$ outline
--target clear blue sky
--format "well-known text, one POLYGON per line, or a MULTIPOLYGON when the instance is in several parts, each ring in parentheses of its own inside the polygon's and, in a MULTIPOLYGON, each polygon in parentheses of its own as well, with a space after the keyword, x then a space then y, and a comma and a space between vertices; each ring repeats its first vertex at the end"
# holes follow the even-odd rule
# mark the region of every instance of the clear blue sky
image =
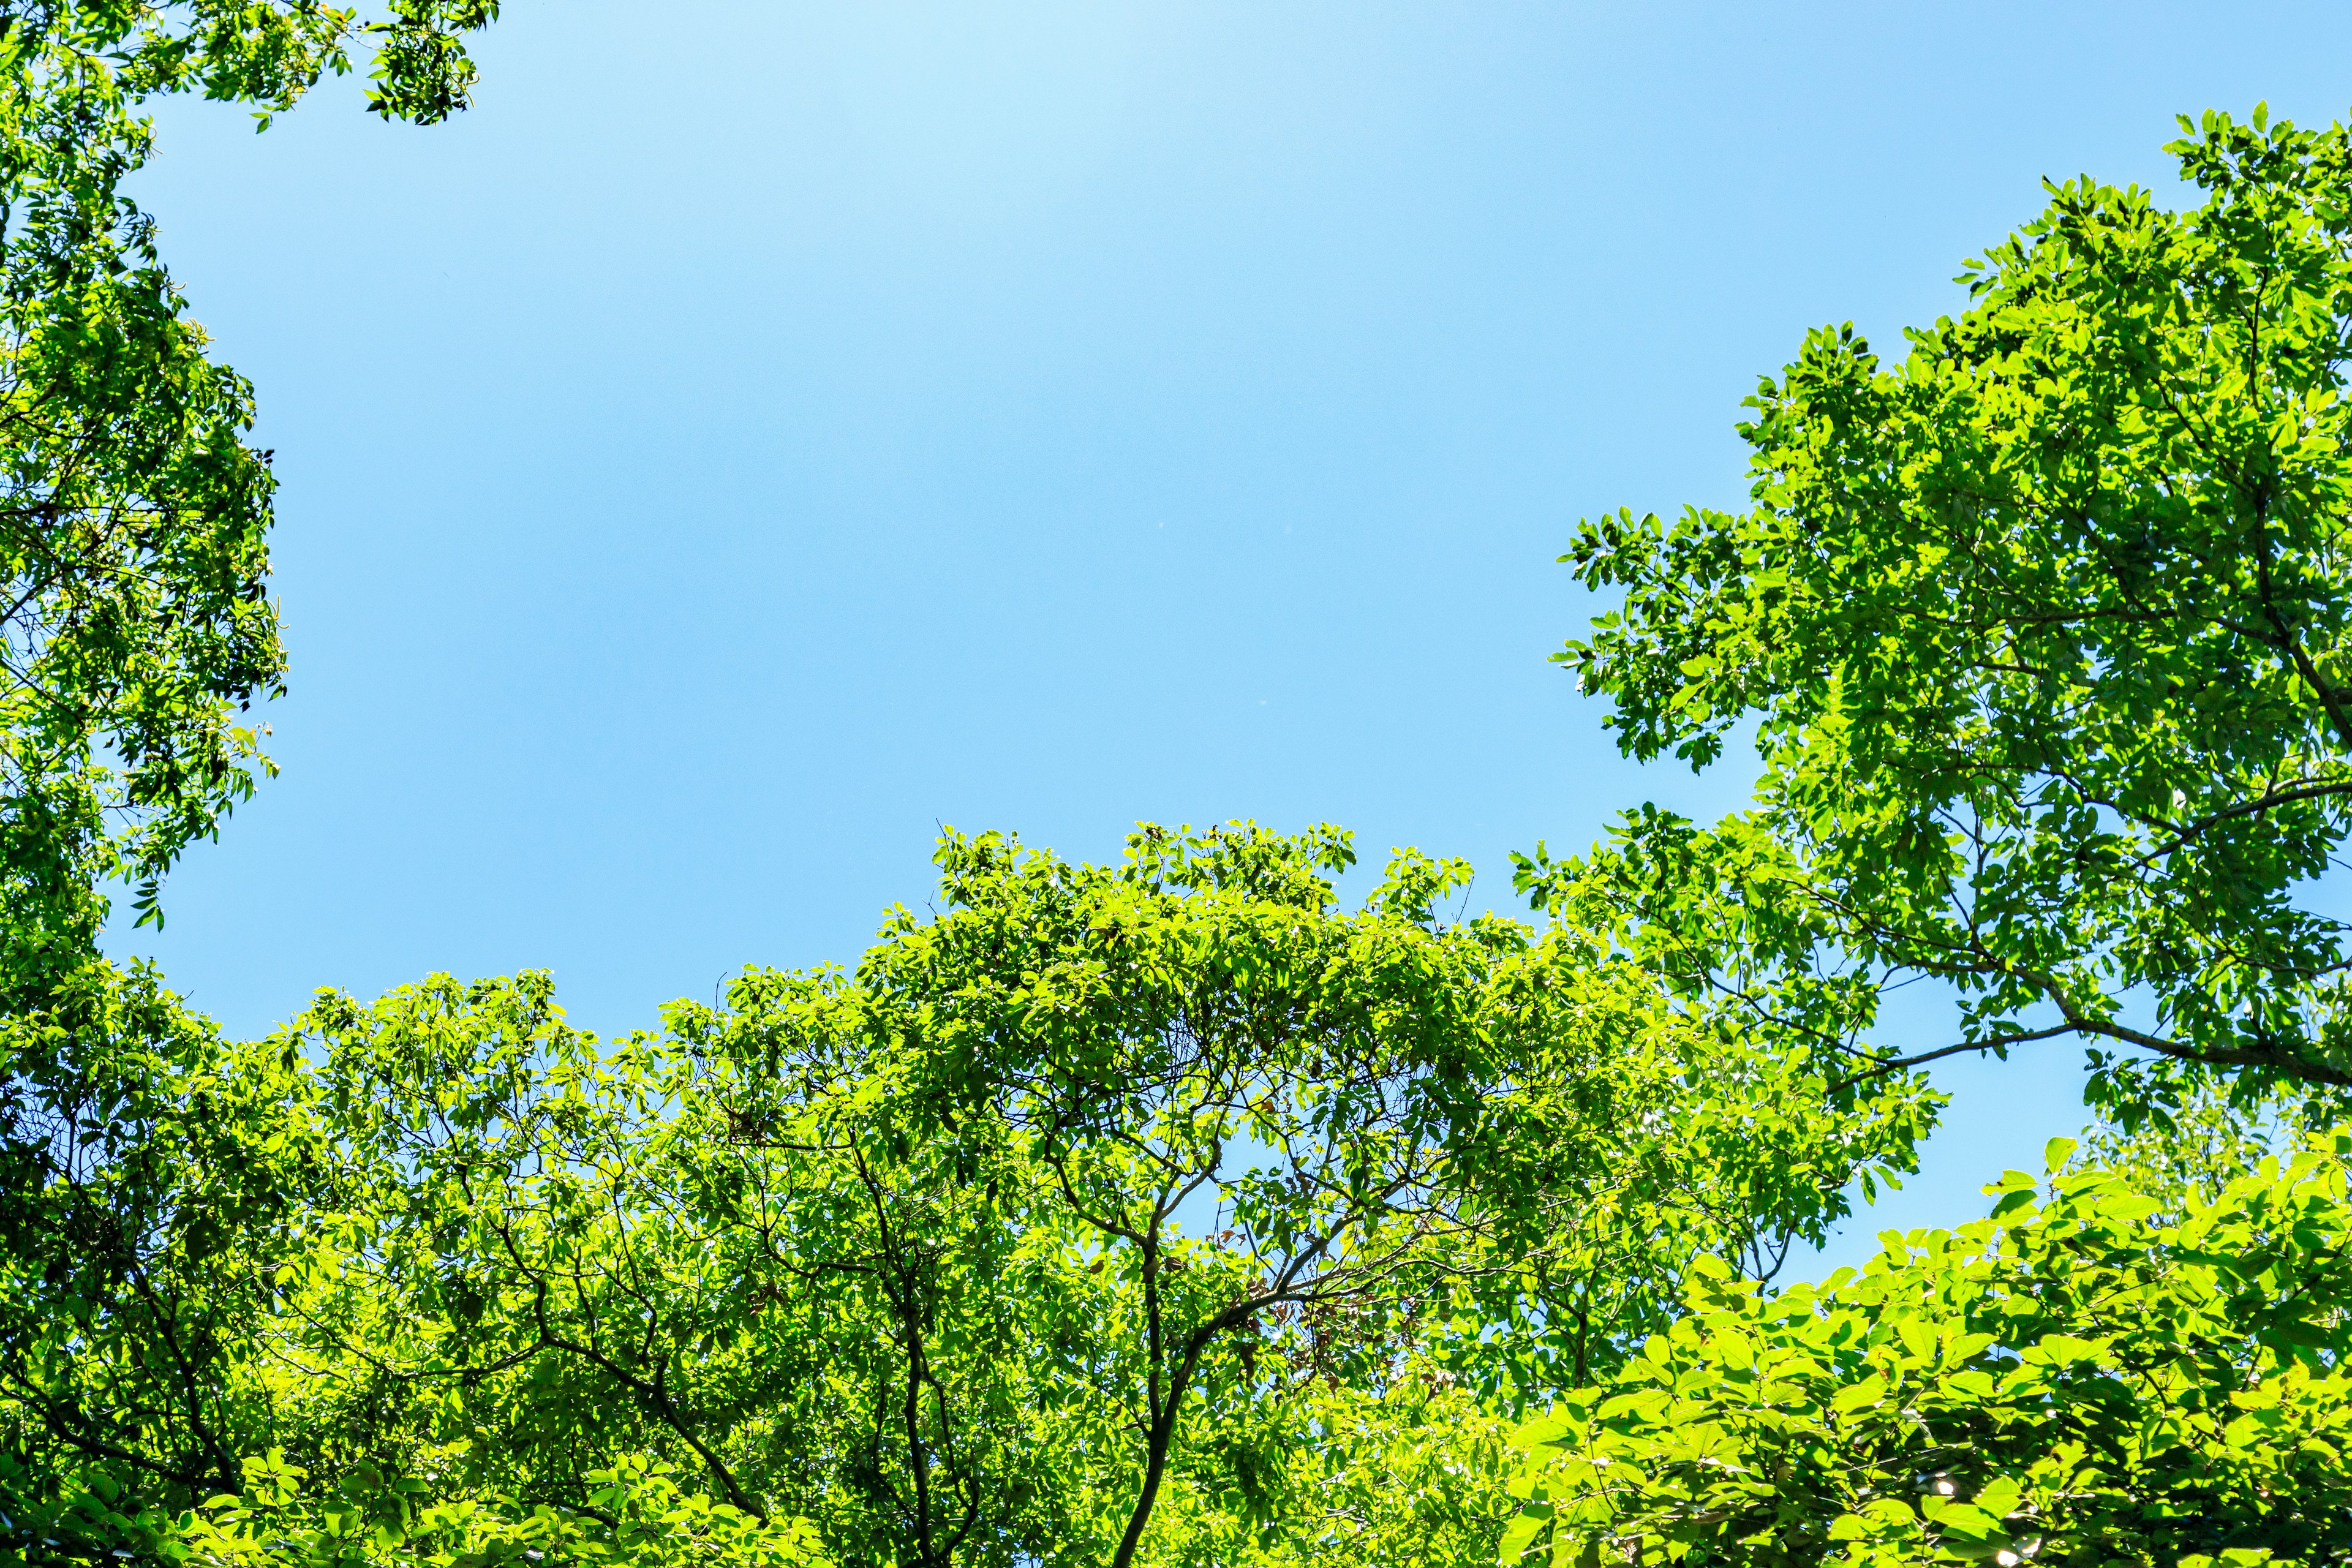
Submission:
MULTIPOLYGON (((2352 14, 2339 5, 1738 5, 1367 3, 623 4, 516 0, 482 44, 478 108, 436 130, 381 126, 336 82, 265 135, 221 105, 174 105, 141 191, 198 317, 258 388, 283 486, 275 554, 294 662, 291 694, 268 713, 284 772, 170 883, 166 931, 124 938, 235 1031, 260 1032, 330 984, 369 995, 421 974, 551 968, 575 1021, 617 1031, 742 964, 853 961, 889 902, 924 903, 936 824, 1005 827, 1076 857, 1110 857, 1134 820, 1347 824, 1371 862, 1405 842, 1477 863, 1479 900, 1507 905, 1508 850, 1588 842, 1615 810, 1647 798, 1709 815, 1738 803, 1748 781, 1632 768, 1547 656, 1588 608, 1555 557, 1580 514, 1739 500, 1738 402, 1815 324, 1851 319, 1879 341, 1956 306, 1958 263, 2038 210, 2044 174, 2169 186, 2171 115, 2213 106, 2325 121, 2352 107, 2352 14)), ((1973 1215, 1976 1185, 2082 1121, 2074 1047, 1948 1075, 1959 1098, 1924 1179, 1859 1229, 1973 1215)))

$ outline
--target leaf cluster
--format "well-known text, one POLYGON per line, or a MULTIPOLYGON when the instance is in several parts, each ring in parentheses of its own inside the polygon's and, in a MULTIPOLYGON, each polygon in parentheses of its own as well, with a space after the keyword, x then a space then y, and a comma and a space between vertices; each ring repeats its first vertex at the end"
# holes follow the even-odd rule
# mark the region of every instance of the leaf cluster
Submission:
POLYGON ((284 689, 278 612, 266 596, 273 481, 268 452, 251 447, 253 390, 215 361, 156 249, 152 223, 121 190, 154 150, 150 104, 181 92, 251 105, 264 126, 326 74, 349 71, 353 40, 377 40, 371 107, 385 116, 430 123, 463 107, 474 75, 460 37, 496 16, 495 0, 400 0, 382 21, 310 0, 98 4, 84 0, 32 0, 0 6, 0 990, 30 1005, 90 953, 110 882, 129 887, 141 921, 160 920, 159 882, 188 843, 210 834, 269 768, 247 710, 284 689))
POLYGON ((2047 1188, 2014 1171, 1995 1186, 1992 1215, 1954 1231, 1889 1232, 1869 1267, 1770 1297, 1705 1263, 1690 1276, 1687 1316, 1645 1345, 1613 1381, 1578 1394, 1513 1438, 1530 1457, 1513 1489, 1526 1502, 1503 1543, 1506 1563, 1549 1546, 1554 1563, 1662 1555, 1670 1562, 1811 1563, 2341 1562, 2352 1548, 2352 1383, 2342 1368, 2352 1336, 2352 1211, 2346 1200, 2345 1139, 2333 1138, 2284 1167, 2273 1159, 2175 1221, 2108 1172, 2064 1169, 2070 1142, 2054 1141, 2047 1188))
POLYGON ((1322 1540, 1404 1561, 1436 1531, 1460 1559, 1492 1552, 1502 1450, 1490 1401, 1529 1403, 1607 1369, 1677 1311, 1671 1285, 1703 1253, 1752 1267, 1837 1218, 1857 1168, 1902 1169, 1933 1102, 1906 1079, 1833 1104, 1820 1079, 1726 1056, 1709 1028, 1572 930, 1436 918, 1447 868, 1402 853, 1365 908, 1340 909, 1327 879, 1349 854, 1338 829, 1286 837, 1239 823, 1200 833, 1141 828, 1118 864, 1074 865, 993 834, 941 840, 940 915, 895 912, 856 970, 746 971, 717 1008, 678 1003, 659 1029, 601 1043, 566 1023, 545 978, 422 983, 367 1005, 331 993, 272 1041, 227 1044, 144 975, 93 971, 91 1002, 13 1036, 11 1300, 0 1309, 7 1365, 40 1369, 0 1397, 4 1436, 48 1519, 115 1489, 104 1510, 176 1542, 383 1532, 384 1551, 617 1528, 602 1476, 648 1464, 749 1531, 809 1527, 839 1562, 1286 1562, 1322 1540), (270 1513, 254 1500, 252 1461, 272 1453, 297 1480, 270 1513))
POLYGON ((2310 132, 2257 111, 2249 123, 2210 113, 2170 148, 2204 205, 2171 213, 2141 189, 2053 183, 2044 215, 1969 266, 1967 311, 1912 333, 1900 362, 1883 361, 1849 326, 1810 334, 1798 359, 1750 398, 1751 507, 1587 522, 1565 561, 1620 603, 1559 656, 1612 710, 1626 752, 1708 765, 1750 723, 1762 770, 1754 807, 1709 829, 1645 808, 1586 859, 1522 858, 1521 883, 1538 901, 1619 910, 1660 973, 1746 1009, 1757 1036, 1846 1052, 1855 1074, 2068 1036, 2101 1052, 2095 1099, 2129 1115, 2172 1079, 2339 1089, 2351 1081, 2343 923, 2312 893, 2352 826, 2352 671, 2344 665, 2352 458, 2344 379, 2352 309, 2352 143, 2342 125, 2310 132), (1924 978, 1958 997, 1958 1038, 1905 1051, 1869 1043, 1884 994, 1924 978))

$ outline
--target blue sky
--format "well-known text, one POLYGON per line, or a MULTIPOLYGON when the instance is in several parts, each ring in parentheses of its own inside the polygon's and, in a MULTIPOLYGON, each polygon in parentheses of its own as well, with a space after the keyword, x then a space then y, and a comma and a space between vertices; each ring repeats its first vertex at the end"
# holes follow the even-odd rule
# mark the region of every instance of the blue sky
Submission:
MULTIPOLYGON (((294 660, 291 694, 268 713, 284 773, 174 877, 164 932, 119 936, 238 1033, 263 1031, 323 984, 371 994, 425 973, 551 969, 575 1021, 617 1031, 743 964, 853 961, 888 903, 924 904, 936 825, 1009 828, 1076 857, 1108 858, 1135 820, 1345 824, 1372 863, 1399 843, 1475 860, 1479 901, 1507 905, 1510 849, 1586 843, 1616 810, 1647 798, 1708 815, 1738 804, 1748 782, 1623 763, 1549 653, 1589 608, 1555 557, 1580 515, 1739 500, 1738 401, 1818 323, 1852 320, 1880 342, 1958 305, 1958 263, 2037 211, 2044 174, 2169 186, 2171 115, 2211 106, 2326 121, 2352 102, 2352 15, 2336 6, 1071 3, 632 5, 515 0, 483 43, 478 108, 431 131, 377 124, 341 81, 257 138, 239 110, 175 104, 138 190, 221 353, 256 380, 283 486, 275 552, 294 660)), ((1855 1231, 1972 1215, 1976 1185, 2082 1121, 2075 1048, 2007 1066, 1952 1065, 1956 1105, 1926 1175, 1855 1231)))

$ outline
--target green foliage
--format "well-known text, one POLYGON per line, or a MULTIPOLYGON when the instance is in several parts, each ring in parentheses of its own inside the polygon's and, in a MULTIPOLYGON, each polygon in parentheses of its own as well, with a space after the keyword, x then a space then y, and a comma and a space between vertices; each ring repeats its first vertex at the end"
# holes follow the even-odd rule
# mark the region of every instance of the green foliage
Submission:
POLYGON ((2352 145, 2343 126, 2310 132, 2257 112, 2250 124, 2210 114, 2171 147, 2205 204, 2172 214, 2137 189, 2053 184, 2047 212, 1967 269, 1968 311, 1913 333, 1904 360, 1888 365, 1848 328, 1814 332, 1793 364, 1750 399, 1751 509, 1584 524, 1566 561, 1624 601, 1560 657, 1611 701, 1624 750, 1706 765, 1751 721, 1763 769, 1755 807, 1707 830, 1645 807, 1588 860, 1524 859, 1520 880, 1541 902, 1624 910, 1642 953, 1663 973, 1748 1011, 1757 1038, 1841 1047, 1857 1072, 2066 1035, 2098 1047, 2095 1098, 2127 1117, 2172 1077, 2339 1088, 2352 1081, 2343 925, 2311 893, 2352 825, 2352 667, 2346 664, 2352 469, 2343 386, 2352 298, 2352 145), (1885 989, 1926 976, 1958 994, 1958 1039, 1929 1050, 1881 1051, 1863 1044, 1885 989))
POLYGON ((2352 1226, 2343 1160, 2352 1140, 2337 1139, 2283 1169, 2273 1160, 2175 1223, 2154 1216, 2158 1203, 2100 1171, 2063 1172, 2070 1143, 2054 1140, 2047 1195, 2020 1172, 2004 1177, 1991 1218, 1951 1231, 1890 1233, 1867 1269, 1769 1297, 1705 1262, 1690 1277, 1689 1312, 1606 1384, 1580 1394, 1515 1436, 1533 1457, 1513 1488, 1527 1501, 1503 1543, 1506 1563, 1549 1546, 1554 1564, 1662 1553, 1668 1561, 1781 1564, 1957 1562, 2200 1564, 2341 1561, 2352 1540, 2352 1380, 2342 1369, 2352 1331, 2352 1226))
POLYGON ((1223 1433, 1280 1422, 1279 1442, 1260 1445, 1255 1463, 1237 1464, 1231 1450, 1202 1444, 1196 1478, 1173 1489, 1154 1521, 1154 1562, 1285 1568, 1331 1560, 1426 1568, 1483 1568, 1493 1562, 1497 1537, 1515 1507, 1502 1490, 1517 1457, 1504 1441, 1510 1425, 1439 1368, 1410 1359, 1377 1389, 1318 1379, 1278 1401, 1264 1401, 1239 1419, 1230 1413, 1218 1424, 1223 1433))
POLYGON ((173 1515, 138 1503, 101 1469, 74 1478, 51 1498, 27 1496, 0 1463, 0 1502, 11 1515, 0 1536, 30 1561, 106 1563, 130 1557, 196 1568, 494 1568, 547 1562, 649 1568, 821 1568, 828 1563, 805 1521, 758 1521, 678 1486, 667 1466, 633 1455, 587 1477, 593 1489, 584 1512, 521 1506, 508 1500, 436 1500, 427 1483, 361 1471, 324 1496, 304 1495, 304 1472, 276 1450, 246 1459, 242 1489, 173 1515))
POLYGON ((0 1543, 38 1562, 107 1561, 127 1554, 202 1563, 520 1563, 550 1552, 581 1563, 775 1564, 817 1561, 814 1531, 801 1521, 752 1517, 681 1485, 658 1458, 618 1450, 581 1467, 562 1504, 503 1492, 436 1428, 400 1430, 367 1406, 383 1363, 411 1346, 374 1300, 362 1301, 359 1321, 320 1317, 350 1300, 346 1270, 362 1269, 384 1172, 371 1172, 307 1064, 283 1042, 231 1046, 141 970, 126 975, 92 964, 40 1013, 0 1020, 10 1068, 0 1250, 0 1543), (321 1431, 303 1425, 323 1409, 342 1424, 321 1431), (321 1343, 349 1350, 341 1362, 315 1355, 321 1343))
POLYGON ((356 34, 381 37, 371 106, 387 116, 433 121, 463 106, 473 74, 457 37, 496 15, 490 0, 402 0, 382 23, 309 0, 97 4, 39 0, 0 15, 0 1005, 32 1005, 89 956, 109 880, 131 884, 142 919, 158 919, 158 882, 189 842, 212 831, 268 767, 245 710, 281 689, 285 659, 266 584, 273 480, 267 454, 246 443, 255 416, 251 386, 215 362, 155 250, 152 223, 121 190, 153 151, 145 104, 178 92, 254 105, 264 124, 326 73, 350 69, 346 43, 356 34))
POLYGON ((104 1509, 167 1542, 343 1541, 360 1526, 435 1551, 485 1552, 520 1531, 612 1530, 604 1475, 667 1465, 682 1501, 754 1534, 803 1518, 842 1563, 1287 1562, 1323 1542, 1397 1563, 1492 1553, 1501 1454, 1492 1402, 1545 1401, 1673 1318, 1672 1283, 1702 1254, 1753 1269, 1840 1217, 1855 1171, 1905 1169, 1934 1100, 1902 1078, 1840 1101, 1818 1079, 1725 1052, 1709 1022, 1670 1006, 1647 975, 1570 929, 1434 918, 1447 868, 1403 854, 1365 909, 1342 910, 1326 878, 1350 857, 1337 829, 1286 838, 1240 825, 1194 835, 1144 828, 1117 866, 1075 866, 995 835, 942 840, 940 915, 894 914, 856 971, 746 972, 719 1010, 678 1003, 663 1029, 604 1045, 565 1024, 544 978, 407 987, 369 1005, 328 994, 286 1034, 255 1047, 226 1044, 144 975, 93 970, 82 1012, 19 1022, 13 1081, 28 1088, 15 1110, 6 1364, 38 1370, 0 1388, 0 1436, 45 1518, 104 1509), (247 1467, 272 1451, 301 1483, 265 1509, 247 1467))
POLYGON ((272 1048, 228 1046, 142 969, 125 974, 90 964, 38 1012, 0 1017, 0 1401, 18 1460, 59 1474, 84 1459, 110 1459, 150 1493, 178 1506, 239 1487, 245 1444, 268 1428, 251 1384, 260 1350, 249 1336, 317 1242, 331 1172, 299 1066, 272 1048))
POLYGON ((2107 1170, 2137 1192, 2160 1199, 2167 1213, 2178 1215, 2194 1204, 2212 1204, 2231 1183, 2257 1169, 2264 1158, 2287 1153, 2300 1138, 2327 1131, 2335 1123, 2334 1094, 2284 1091, 2249 1097, 2244 1083, 2181 1085, 2174 1082, 2158 1086, 2168 1092, 2126 1126, 2105 1116, 2089 1128, 2073 1163, 2080 1168, 2107 1170))
POLYGON ((1202 1500, 1261 1496, 1288 1468, 1301 1400, 1317 1385, 1381 1388, 1417 1335, 1494 1377, 1498 1360, 1541 1388, 1663 1315, 1669 1282, 1695 1253, 1820 1235, 1857 1164, 1901 1165, 1930 1107, 1911 1084, 1885 1093, 1910 1119, 1823 1112, 1816 1082, 1763 1079, 1692 1093, 1719 1058, 1631 966, 1598 964, 1589 942, 1487 919, 1444 930, 1429 920, 1432 862, 1402 856, 1370 908, 1341 913, 1323 876, 1350 858, 1336 829, 1286 839, 1244 826, 1196 835, 1143 829, 1118 867, 1073 866, 993 835, 942 841, 940 917, 896 913, 855 973, 749 972, 722 1013, 680 1004, 666 1030, 601 1053, 554 1016, 542 984, 429 984, 364 1009, 331 998, 301 1026, 327 1062, 322 1095, 377 1188, 354 1204, 370 1231, 305 1321, 337 1327, 304 1353, 340 1365, 367 1345, 375 1373, 298 1425, 342 1434, 388 1400, 410 1405, 415 1430, 473 1433, 467 1462, 518 1495, 578 1497, 580 1465, 620 1447, 667 1453, 747 1512, 806 1512, 845 1560, 1010 1562, 1037 1554, 1133 1559, 1172 1486, 1165 1550, 1202 1531, 1202 1500), (1480 1342, 1507 1310, 1519 1325, 1512 1358, 1480 1342), (1746 1163, 1705 1157, 1737 1138, 1746 1163))
POLYGON ((466 107, 475 73, 461 44, 498 0, 395 0, 379 19, 309 0, 47 1, 0 25, 0 1546, 28 1561, 330 1564, 1252 1564, 1637 1561, 2327 1563, 2348 1551, 2345 1140, 2320 1139, 2284 1171, 2269 1148, 2333 1124, 2352 1079, 2343 929, 2310 895, 2352 821, 2341 375, 2352 305, 2352 137, 2210 116, 2173 149, 2209 200, 2188 215, 2083 181, 1969 272, 1972 303, 1886 369, 1850 331, 1820 333, 1752 402, 1753 508, 1586 525, 1569 560, 1625 603, 1567 653, 1634 755, 1709 764, 1751 720, 1764 769, 1755 808, 1707 830, 1645 806, 1588 858, 1518 866, 1549 925, 1444 915, 1470 868, 1402 850, 1360 910, 1335 900, 1347 834, 1140 828, 1118 865, 1074 865, 997 834, 941 838, 939 913, 896 910, 854 970, 745 971, 723 999, 610 1043, 569 1026, 544 976, 420 983, 368 1004, 331 992, 270 1041, 230 1043, 144 970, 92 956, 111 883, 155 920, 158 880, 268 769, 245 712, 284 677, 265 551, 273 485, 247 384, 212 361, 121 183, 152 151, 145 105, 175 92, 249 105, 263 126, 369 42, 372 110, 427 124, 466 107), (2101 1129, 2080 1167, 2007 1179, 1986 1222, 1896 1237, 1865 1272, 1769 1294, 1782 1260, 1912 1163, 1939 1105, 1918 1065, 2064 1034, 2094 1041, 2101 1129), (1959 996, 1959 1040, 1903 1054, 1868 1045, 1885 991, 1925 976, 1959 996))

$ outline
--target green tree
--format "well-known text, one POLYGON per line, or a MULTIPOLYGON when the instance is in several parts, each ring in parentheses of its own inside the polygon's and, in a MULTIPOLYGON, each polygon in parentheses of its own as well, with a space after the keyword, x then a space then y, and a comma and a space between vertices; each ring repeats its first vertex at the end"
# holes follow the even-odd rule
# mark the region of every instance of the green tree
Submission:
MULTIPOLYGON (((28 1562, 103 1562, 131 1555, 208 1563, 526 1563, 555 1551, 574 1561, 777 1566, 816 1560, 817 1541, 805 1521, 745 1511, 687 1484, 657 1456, 608 1443, 570 1476, 578 1487, 555 1498, 501 1489, 497 1467, 467 1462, 463 1430, 448 1425, 448 1368, 415 1368, 418 1348, 441 1340, 399 1316, 400 1297, 350 1288, 390 1226, 377 1209, 387 1185, 322 1077, 283 1040, 228 1044, 141 969, 126 976, 92 964, 41 1014, 0 1018, 0 1039, 30 1080, 48 1057, 70 1053, 84 1066, 53 1076, 74 1090, 16 1108, 7 1209, 0 1214, 0 1547, 28 1562)), ((472 996, 476 1037, 550 1016, 542 987, 524 984, 472 996)), ((445 1265, 426 1286, 438 1320, 460 1333, 479 1313, 445 1265)), ((526 1416, 562 1420, 569 1397, 610 1397, 541 1379, 526 1416)), ((483 1099, 499 1080, 492 1069, 465 1089, 483 1099)), ((451 1213, 435 1233, 447 1250, 451 1213)))
POLYGON ((4 1203, 0 1203, 0 1433, 18 1468, 56 1478, 91 1459, 121 1467, 125 1483, 177 1506, 237 1489, 257 1427, 251 1327, 267 1316, 285 1270, 300 1268, 317 1239, 328 1153, 309 1114, 300 1070, 273 1049, 229 1046, 142 970, 124 976, 93 964, 42 1013, 0 1018, 0 1045, 9 1063, 4 1203))
POLYGON ((1951 1231, 1890 1232, 1867 1268, 1769 1297, 1706 1260, 1690 1278, 1689 1314, 1645 1345, 1613 1381, 1580 1394, 1514 1437, 1531 1456, 1514 1489, 1527 1501, 1505 1541, 1505 1562, 1549 1548, 1552 1563, 1644 1559, 1772 1564, 2021 1563, 2334 1564, 2352 1552, 2352 1226, 2344 1160, 2352 1140, 2334 1138, 2284 1169, 2273 1159, 2176 1221, 2158 1216, 2159 1203, 2105 1171, 2066 1171, 2070 1142, 2053 1140, 2046 1194, 2021 1172, 2004 1177, 1991 1217, 1951 1231))
POLYGON ((346 72, 355 38, 376 42, 371 107, 385 116, 431 123, 463 107, 474 75, 458 37, 496 16, 497 0, 398 0, 380 21, 310 0, 34 1, 0 9, 0 1003, 28 1006, 90 953, 110 880, 131 885, 142 920, 158 917, 158 882, 190 841, 211 832, 268 765, 245 710, 280 688, 285 660, 266 585, 272 481, 268 455, 245 440, 255 416, 250 384, 213 360, 156 248, 153 224, 121 190, 154 150, 149 105, 184 92, 252 106, 264 125, 328 72, 346 72))
POLYGON ((1522 1457, 1507 1443, 1514 1423, 1429 1357, 1407 1352, 1375 1387, 1327 1380, 1311 1374, 1219 1418, 1212 1441, 1196 1446, 1190 1470, 1172 1486, 1154 1525, 1156 1562, 1288 1568, 1336 1559, 1389 1568, 1489 1568, 1497 1541, 1517 1506, 1504 1489, 1522 1457))
POLYGON ((1645 806, 1585 860, 1524 859, 1521 881, 1539 900, 1625 910, 1639 952, 1680 984, 1745 1011, 1757 1040, 1845 1052, 1853 1074, 1894 1071, 1952 1053, 2073 1037, 2094 1048, 2093 1099, 2122 1114, 2217 1074, 2333 1092, 2352 1082, 2345 926, 2316 892, 2352 826, 2352 405, 2342 395, 2352 310, 2352 145, 2343 126, 2306 132, 2256 111, 2250 124, 2210 113, 2170 147, 2204 204, 2169 213, 2143 190, 2054 184, 2043 216, 1968 267, 1966 312, 1913 333, 1900 363, 1884 363, 1850 328, 1821 331, 1749 403, 1750 508, 1585 523, 1568 559, 1588 584, 1624 597, 1560 656, 1601 696, 1629 754, 1708 765, 1751 723, 1762 768, 1754 807, 1707 829, 1645 806), (1884 993, 1924 976, 1958 994, 1957 1034, 1894 1049, 1867 1042, 1884 993))
MULTIPOLYGON (((1498 1527, 1499 1405, 1541 1401, 1614 1366, 1626 1342, 1671 1320, 1675 1282, 1702 1253, 1751 1271, 1840 1217, 1856 1173, 1904 1170, 1935 1101, 1909 1077, 1834 1095, 1818 1075, 1727 1051, 1715 1026, 1580 931, 1434 913, 1466 868, 1402 853, 1363 909, 1341 910, 1328 879, 1349 856, 1336 829, 1285 838, 1242 825, 1196 835, 1144 828, 1118 865, 1073 865, 995 835, 942 840, 940 915, 894 914, 856 971, 746 972, 717 1009, 678 1003, 663 1029, 603 1044, 566 1025, 544 978, 412 986, 366 1006, 331 994, 274 1041, 229 1047, 155 997, 185 1045, 141 1080, 152 1128, 91 1108, 51 1113, 57 1148, 116 1124, 123 1145, 89 1144, 93 1169, 146 1172, 153 1189, 95 1205, 150 1236, 138 1264, 53 1279, 30 1248, 14 1274, 20 1343, 58 1343, 41 1397, 0 1400, 9 1448, 33 1461, 19 1489, 45 1521, 107 1516, 187 1546, 211 1531, 438 1552, 467 1532, 523 1551, 529 1531, 615 1540, 614 1475, 667 1478, 657 1513, 792 1551, 803 1517, 838 1561, 934 1565, 1067 1561, 1293 1563, 1322 1542, 1394 1563, 1490 1555, 1498 1527), (205 1324, 208 1359, 184 1364, 169 1346, 205 1324), (244 1501, 163 1529, 216 1489, 244 1501)), ((52 1176, 38 1190, 59 1213, 79 1199, 52 1176)))
POLYGON ((158 918, 158 882, 190 841, 211 832, 268 765, 245 710, 278 688, 285 662, 266 585, 271 494, 268 454, 250 447, 251 387, 212 360, 156 248, 153 225, 121 191, 154 148, 148 110, 160 97, 189 93, 252 106, 265 125, 365 40, 374 43, 373 110, 427 123, 463 107, 474 74, 457 37, 495 16, 496 0, 397 0, 379 20, 308 0, 31 1, 0 7, 0 1405, 5 1410, 8 1531, 33 1528, 85 1461, 114 1466, 148 1496, 184 1500, 239 1486, 254 1414, 243 1373, 283 1273, 310 1242, 320 1189, 299 1073, 267 1052, 227 1045, 142 970, 118 972, 94 955, 110 883, 129 884, 142 919, 158 918))
POLYGON ((118 972, 94 956, 108 881, 129 881, 151 917, 159 879, 189 841, 212 830, 265 763, 241 711, 277 687, 284 666, 275 612, 265 597, 271 481, 267 455, 247 446, 251 389, 212 361, 153 246, 152 225, 120 191, 152 150, 144 105, 182 91, 282 110, 326 71, 348 69, 345 43, 362 33, 380 39, 373 106, 386 115, 431 121, 462 105, 471 73, 454 35, 490 19, 495 4, 403 0, 383 22, 299 0, 255 5, 187 0, 174 4, 34 4, 0 8, 0 1379, 29 1433, 128 1463, 184 1493, 235 1489, 240 1458, 214 1362, 229 1354, 310 1196, 292 1182, 274 1099, 293 1080, 186 1014, 147 971, 118 972))

